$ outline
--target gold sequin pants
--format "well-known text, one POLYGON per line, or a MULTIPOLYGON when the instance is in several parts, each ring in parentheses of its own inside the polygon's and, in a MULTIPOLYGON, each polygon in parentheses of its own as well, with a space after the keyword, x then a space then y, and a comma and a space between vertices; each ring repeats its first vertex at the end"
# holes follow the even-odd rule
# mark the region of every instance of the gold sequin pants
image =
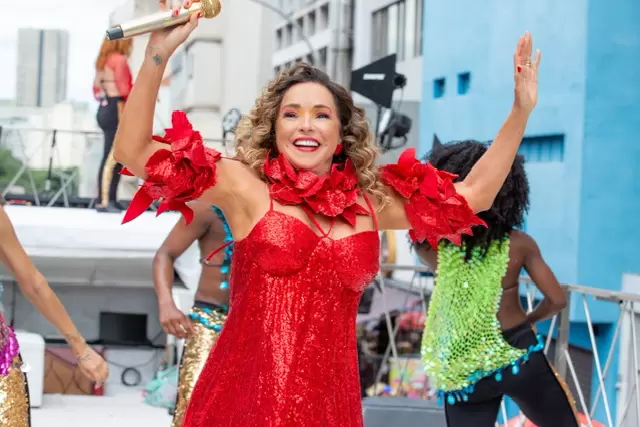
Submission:
POLYGON ((210 352, 218 337, 219 332, 210 326, 221 328, 226 318, 226 314, 221 310, 213 307, 208 304, 196 302, 190 313, 191 320, 194 326, 194 333, 185 343, 180 364, 176 405, 172 427, 182 427, 182 421, 187 408, 188 402, 199 375, 203 368, 210 352))
POLYGON ((0 426, 5 427, 31 427, 30 416, 30 408, 28 386, 26 376, 19 367, 21 360, 20 356, 14 357, 14 365, 10 370, 8 376, 0 376, 0 426))

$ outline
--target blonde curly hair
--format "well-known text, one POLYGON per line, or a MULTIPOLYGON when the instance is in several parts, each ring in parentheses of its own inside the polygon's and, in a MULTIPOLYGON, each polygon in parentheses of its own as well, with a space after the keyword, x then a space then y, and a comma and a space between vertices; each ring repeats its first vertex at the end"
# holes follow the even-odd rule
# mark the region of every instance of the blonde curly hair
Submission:
POLYGON ((376 197, 382 207, 388 200, 386 188, 380 181, 378 169, 375 163, 379 153, 373 142, 373 137, 364 110, 354 104, 351 94, 342 86, 332 81, 326 73, 308 64, 300 62, 288 69, 281 71, 265 88, 248 115, 243 116, 235 131, 236 157, 250 167, 266 180, 263 170, 264 161, 269 153, 276 154, 275 124, 283 97, 289 88, 299 83, 312 82, 322 84, 331 92, 339 112, 343 149, 342 153, 333 159, 337 162, 345 161, 347 157, 353 162, 358 176, 360 188, 376 197))

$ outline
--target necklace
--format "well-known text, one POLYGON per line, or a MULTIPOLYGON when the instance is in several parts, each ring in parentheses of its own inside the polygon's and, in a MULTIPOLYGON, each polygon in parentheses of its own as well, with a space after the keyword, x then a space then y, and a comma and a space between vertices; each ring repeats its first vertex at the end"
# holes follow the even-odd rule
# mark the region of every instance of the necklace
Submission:
POLYGON ((280 154, 273 158, 267 157, 264 164, 263 171, 268 178, 271 197, 279 203, 285 205, 302 205, 309 208, 315 213, 334 218, 341 218, 354 227, 357 215, 371 215, 369 211, 357 203, 361 190, 358 186, 358 179, 354 165, 349 159, 343 164, 332 163, 330 173, 319 175, 307 170, 296 170, 289 162, 284 155, 280 154))

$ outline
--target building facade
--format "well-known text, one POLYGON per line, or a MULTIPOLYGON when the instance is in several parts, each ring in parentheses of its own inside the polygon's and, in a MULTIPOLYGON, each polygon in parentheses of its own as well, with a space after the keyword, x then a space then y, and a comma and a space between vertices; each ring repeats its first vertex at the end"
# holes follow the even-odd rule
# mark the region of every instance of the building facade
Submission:
MULTIPOLYGON (((620 290, 623 274, 640 270, 636 248, 640 233, 634 213, 640 208, 640 146, 637 142, 637 119, 640 115, 640 28, 637 24, 640 2, 623 0, 612 8, 597 0, 481 3, 460 0, 453 2, 425 2, 424 18, 420 149, 423 153, 430 149, 434 132, 444 141, 465 139, 492 140, 513 104, 513 53, 519 36, 527 29, 532 32, 535 47, 542 49, 543 55, 539 76, 539 103, 529 122, 520 151, 525 157, 531 189, 531 205, 525 229, 537 240, 543 254, 561 281, 614 290, 620 290)), ((602 365, 612 341, 619 312, 614 305, 590 300, 591 320, 596 326, 596 340, 602 365)), ((580 296, 571 299, 571 340, 576 352, 590 350, 585 314, 580 296)), ((606 382, 614 424, 616 415, 615 403, 618 362, 614 356, 606 382)), ((584 397, 589 401, 594 399, 599 384, 591 354, 593 380, 582 385, 593 390, 584 397)), ((607 421, 601 402, 595 414, 598 420, 607 421)))
POLYGON ((64 30, 23 28, 18 31, 18 49, 16 87, 16 100, 18 106, 31 107, 50 107, 65 100, 67 96, 67 82, 69 39, 69 33, 64 30))
MULTIPOLYGON (((281 0, 269 8, 277 11, 278 18, 274 28, 275 44, 272 59, 273 74, 284 68, 287 68, 299 61, 311 63, 327 72, 334 80, 348 87, 352 64, 352 34, 355 0, 281 0)), ((272 4, 266 0, 259 3, 272 4)))
POLYGON ((246 114, 254 104, 256 98, 273 75, 271 64, 271 55, 273 51, 273 27, 275 20, 274 13, 258 3, 248 0, 239 0, 224 3, 222 11, 218 17, 210 20, 203 19, 188 41, 182 45, 172 58, 168 72, 170 105, 172 109, 180 109, 186 111, 194 125, 214 147, 229 152, 230 146, 220 147, 222 133, 222 118, 230 109, 235 108, 246 114))
MULTIPOLYGON (((394 91, 393 109, 411 119, 412 126, 405 145, 385 152, 380 160, 384 163, 395 162, 401 151, 409 147, 418 147, 420 130, 419 112, 422 93, 422 52, 423 0, 355 0, 353 68, 357 69, 388 55, 397 54, 396 71, 406 76, 407 82, 405 88, 394 91)), ((377 108, 372 102, 358 94, 354 94, 355 102, 365 108, 373 126, 376 126, 377 108)))

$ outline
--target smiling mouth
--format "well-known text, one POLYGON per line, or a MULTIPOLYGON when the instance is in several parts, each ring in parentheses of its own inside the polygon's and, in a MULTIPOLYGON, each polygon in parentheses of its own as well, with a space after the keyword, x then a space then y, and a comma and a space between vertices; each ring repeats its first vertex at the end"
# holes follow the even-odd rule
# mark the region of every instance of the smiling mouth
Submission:
POLYGON ((317 141, 313 140, 303 139, 301 139, 294 142, 293 145, 297 148, 302 151, 313 151, 317 150, 320 146, 320 145, 317 141))

